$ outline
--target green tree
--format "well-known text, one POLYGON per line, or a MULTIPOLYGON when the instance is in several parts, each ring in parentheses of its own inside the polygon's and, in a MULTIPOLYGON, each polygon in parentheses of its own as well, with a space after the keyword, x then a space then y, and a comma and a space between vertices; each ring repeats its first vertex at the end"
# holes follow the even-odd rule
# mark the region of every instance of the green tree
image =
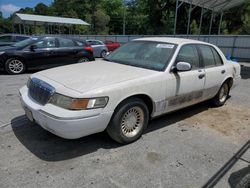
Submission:
POLYGON ((18 11, 17 12, 17 13, 30 14, 34 14, 34 9, 29 7, 25 7, 27 8, 22 8, 18 11))
POLYGON ((166 19, 165 13, 167 12, 169 13, 172 7, 173 9, 175 5, 175 1, 169 0, 147 0, 147 6, 148 12, 147 12, 149 19, 149 24, 151 28, 152 32, 152 34, 164 34, 166 33, 165 29, 165 25, 164 22, 166 19))
POLYGON ((113 1, 107 0, 103 0, 102 2, 102 6, 106 13, 110 18, 108 25, 109 30, 109 34, 120 34, 122 33, 123 21, 123 0, 111 0, 113 1))
POLYGON ((40 15, 47 15, 48 13, 48 6, 44 5, 46 4, 40 3, 36 5, 34 9, 34 13, 40 15))
POLYGON ((199 30, 198 25, 196 21, 197 20, 192 20, 191 25, 190 23, 190 28, 191 34, 192 34, 196 35, 199 34, 199 30))

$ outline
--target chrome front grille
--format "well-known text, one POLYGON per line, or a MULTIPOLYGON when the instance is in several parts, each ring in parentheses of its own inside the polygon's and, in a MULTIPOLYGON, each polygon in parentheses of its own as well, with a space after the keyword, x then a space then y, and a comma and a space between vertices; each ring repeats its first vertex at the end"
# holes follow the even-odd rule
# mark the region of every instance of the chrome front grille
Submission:
POLYGON ((42 105, 43 105, 47 104, 49 100, 55 91, 55 88, 47 83, 41 80, 36 78, 32 78, 28 85, 29 89, 29 93, 30 97, 36 101, 38 103, 42 105))

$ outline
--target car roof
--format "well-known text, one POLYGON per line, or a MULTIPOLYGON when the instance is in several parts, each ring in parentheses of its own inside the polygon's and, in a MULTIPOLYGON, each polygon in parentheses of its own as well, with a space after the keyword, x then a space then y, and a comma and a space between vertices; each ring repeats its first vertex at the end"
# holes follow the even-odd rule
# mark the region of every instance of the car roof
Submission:
POLYGON ((132 40, 134 41, 149 41, 160 42, 164 42, 169 43, 176 44, 180 45, 178 44, 194 43, 205 44, 209 44, 201 41, 188 39, 182 38, 166 37, 149 37, 147 38, 142 38, 132 40))

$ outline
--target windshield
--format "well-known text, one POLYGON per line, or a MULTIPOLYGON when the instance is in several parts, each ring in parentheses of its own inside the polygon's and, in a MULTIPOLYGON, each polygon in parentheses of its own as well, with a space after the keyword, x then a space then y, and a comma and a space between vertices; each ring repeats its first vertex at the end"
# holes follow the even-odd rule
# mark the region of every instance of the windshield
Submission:
POLYGON ((24 47, 33 43, 37 41, 39 39, 36 37, 32 37, 34 38, 30 38, 16 43, 11 46, 18 47, 24 47))
POLYGON ((148 41, 134 41, 126 44, 116 50, 108 55, 105 59, 113 62, 123 64, 155 70, 162 71, 165 69, 169 62, 171 58, 176 46, 174 44, 158 42, 148 41))

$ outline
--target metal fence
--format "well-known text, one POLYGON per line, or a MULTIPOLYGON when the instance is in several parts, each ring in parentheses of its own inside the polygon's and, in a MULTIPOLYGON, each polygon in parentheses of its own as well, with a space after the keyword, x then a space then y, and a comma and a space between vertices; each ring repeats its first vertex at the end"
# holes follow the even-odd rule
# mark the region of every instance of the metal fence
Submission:
POLYGON ((156 35, 123 35, 72 35, 65 35, 65 37, 75 37, 83 39, 95 39, 104 41, 105 40, 110 40, 118 42, 122 44, 137 38, 148 37, 173 37, 186 38, 198 40, 214 44, 218 46, 223 52, 226 56, 230 56, 238 61, 246 61, 250 62, 250 35, 156 35))

